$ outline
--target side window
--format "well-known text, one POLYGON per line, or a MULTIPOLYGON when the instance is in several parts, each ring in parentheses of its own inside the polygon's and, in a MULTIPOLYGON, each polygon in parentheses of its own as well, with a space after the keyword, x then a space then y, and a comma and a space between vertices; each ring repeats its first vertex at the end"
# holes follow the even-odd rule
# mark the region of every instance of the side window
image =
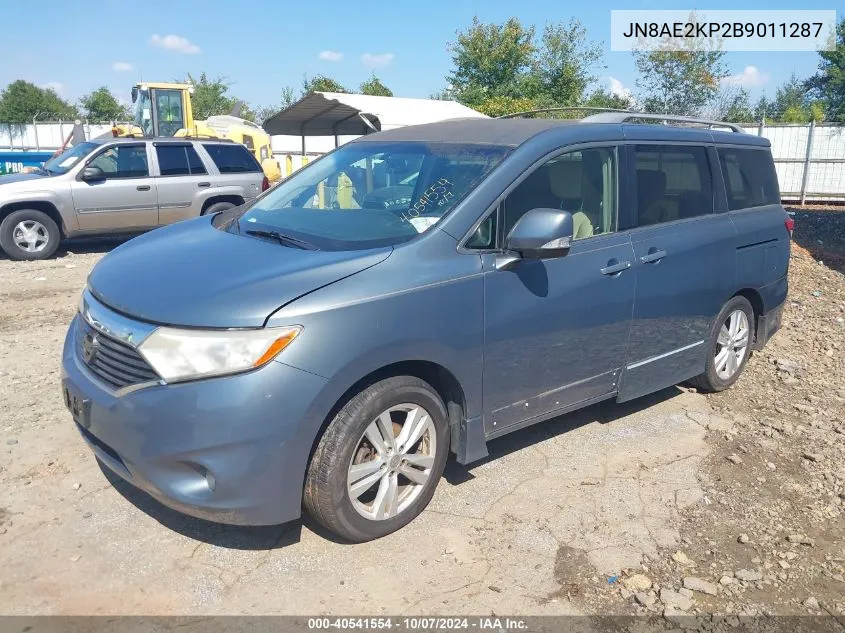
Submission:
POLYGON ((244 134, 243 137, 243 143, 250 151, 254 151, 254 141, 252 136, 244 134))
POLYGON ((216 144, 204 144, 204 147, 222 174, 235 173, 261 172, 261 167, 253 155, 252 156, 245 146, 233 143, 229 144, 218 143, 216 144))
POLYGON ((187 145, 185 149, 191 174, 198 175, 203 175, 208 173, 198 154, 193 146, 187 145))
POLYGON ((638 226, 644 226, 705 215, 713 213, 713 187, 706 149, 698 146, 652 145, 635 145, 638 216, 638 226))
POLYGON ((157 145, 156 150, 160 173, 163 176, 186 175, 190 174, 190 170, 184 145, 172 145, 168 144, 166 145, 157 145))
POLYGON ((149 173, 146 149, 144 145, 118 145, 105 150, 94 158, 89 165, 93 167, 99 167, 104 173, 107 179, 112 179, 146 177, 149 173))
POLYGON ((504 222, 504 235, 508 233, 525 213, 534 208, 550 208, 566 210, 573 214, 575 240, 617 231, 617 213, 616 208, 617 184, 616 149, 611 147, 569 152, 558 156, 540 166, 512 191, 505 201, 504 222))
POLYGON ((160 175, 164 176, 185 175, 191 174, 198 175, 208 173, 192 145, 165 144, 156 146, 156 152, 159 164, 160 175))
POLYGON ((484 250, 494 249, 496 245, 498 222, 498 218, 502 208, 497 208, 484 220, 464 244, 465 249, 484 250))
POLYGON ((728 206, 730 210, 750 208, 780 203, 780 194, 772 157, 768 151, 751 149, 719 148, 718 153, 721 167, 726 183, 728 206))

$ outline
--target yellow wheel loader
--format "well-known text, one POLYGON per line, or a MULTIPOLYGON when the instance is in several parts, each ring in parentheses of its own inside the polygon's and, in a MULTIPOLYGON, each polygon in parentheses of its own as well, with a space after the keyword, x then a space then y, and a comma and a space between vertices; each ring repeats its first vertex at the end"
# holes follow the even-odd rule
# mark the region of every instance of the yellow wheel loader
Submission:
POLYGON ((189 84, 143 82, 132 87, 132 100, 134 104, 134 118, 131 123, 115 125, 112 130, 112 136, 221 138, 226 138, 245 145, 256 157, 269 181, 273 184, 281 179, 281 167, 272 154, 270 136, 258 125, 237 116, 237 111, 231 115, 212 116, 205 120, 195 120, 193 116, 191 97, 193 86, 189 84))

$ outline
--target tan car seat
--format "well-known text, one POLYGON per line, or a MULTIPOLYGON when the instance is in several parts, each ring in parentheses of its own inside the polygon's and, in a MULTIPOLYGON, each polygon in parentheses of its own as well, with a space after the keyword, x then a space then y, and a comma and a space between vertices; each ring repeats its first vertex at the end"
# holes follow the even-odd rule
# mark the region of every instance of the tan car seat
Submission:
POLYGON ((583 172, 581 161, 559 160, 548 164, 548 172, 549 184, 551 191, 555 197, 560 199, 559 208, 570 211, 573 217, 573 239, 582 239, 594 235, 594 229, 589 217, 583 212, 582 185, 583 172))

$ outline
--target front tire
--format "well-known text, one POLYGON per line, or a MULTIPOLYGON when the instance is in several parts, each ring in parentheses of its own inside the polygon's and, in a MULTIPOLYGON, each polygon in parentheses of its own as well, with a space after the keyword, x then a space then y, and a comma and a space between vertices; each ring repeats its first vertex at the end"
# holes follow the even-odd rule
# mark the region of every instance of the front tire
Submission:
POLYGON ((304 506, 311 517, 338 536, 353 542, 363 542, 384 536, 407 525, 428 505, 444 469, 449 450, 449 432, 446 409, 440 397, 429 384, 415 377, 399 376, 377 382, 361 391, 341 408, 320 439, 307 470, 303 499, 304 506))
POLYGON ((236 205, 230 202, 220 202, 209 205, 205 210, 202 211, 201 215, 212 215, 235 207, 236 205))
POLYGON ((10 258, 17 260, 39 260, 48 258, 54 254, 58 247, 61 239, 61 232, 55 221, 44 212, 33 209, 21 209, 11 213, 5 217, 0 225, 0 246, 10 258))
POLYGON ((692 385, 702 391, 711 392, 723 391, 733 385, 739 378, 751 353, 751 345, 754 335, 754 311, 748 300, 741 296, 735 296, 724 306, 712 325, 708 342, 707 363, 705 372, 690 381, 692 385))

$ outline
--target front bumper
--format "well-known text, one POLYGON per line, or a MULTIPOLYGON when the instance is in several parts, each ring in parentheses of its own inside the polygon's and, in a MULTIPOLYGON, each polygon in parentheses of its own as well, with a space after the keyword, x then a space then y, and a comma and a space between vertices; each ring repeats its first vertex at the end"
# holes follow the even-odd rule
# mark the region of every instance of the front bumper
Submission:
POLYGON ((62 385, 67 404, 73 405, 75 425, 98 459, 113 472, 166 505, 191 516, 224 523, 247 525, 273 525, 297 518, 300 514, 302 482, 313 435, 302 430, 314 427, 310 420, 315 402, 327 382, 322 378, 273 360, 254 372, 170 385, 154 385, 118 397, 93 375, 76 353, 76 316, 65 341, 62 363, 62 385))

